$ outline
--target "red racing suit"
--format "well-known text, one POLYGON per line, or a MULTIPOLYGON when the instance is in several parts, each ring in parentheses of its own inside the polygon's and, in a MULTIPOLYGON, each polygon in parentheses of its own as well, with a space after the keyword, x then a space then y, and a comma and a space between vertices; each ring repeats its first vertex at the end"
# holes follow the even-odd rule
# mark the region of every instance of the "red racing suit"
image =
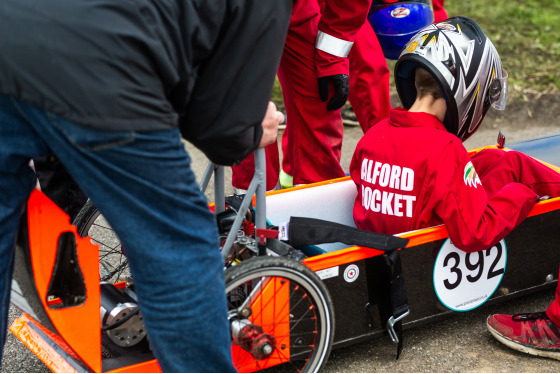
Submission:
MULTIPOLYGON (((343 132, 343 127, 340 110, 327 111, 327 103, 320 100, 317 78, 330 75, 341 74, 350 75, 351 97, 359 122, 367 123, 366 127, 386 117, 390 107, 389 94, 389 72, 379 44, 366 19, 372 0, 352 0, 350 7, 350 1, 322 0, 295 0, 284 51, 278 74, 282 89, 287 115, 287 126, 283 136, 283 170, 294 176, 294 184, 303 184, 341 177, 345 175, 340 163, 343 132), (370 80, 370 86, 356 85, 355 79, 360 73, 364 78, 370 80), (351 47, 350 60, 345 57, 351 47), (352 47, 353 42, 358 43, 352 47)), ((267 147, 267 189, 273 188, 278 178, 279 167, 274 164, 277 157, 268 153, 278 153, 277 143, 267 147)), ((234 167, 233 186, 246 189, 251 179, 253 169, 252 162, 248 158, 249 167, 240 166, 234 167)))
POLYGON ((546 312, 547 316, 558 326, 560 326, 560 281, 557 287, 555 295, 555 299, 550 305, 547 309, 546 312))
MULTIPOLYGON (((282 169, 294 177, 294 184, 311 183, 345 176, 340 164, 343 129, 340 111, 327 111, 325 103, 319 99, 316 77, 334 74, 347 74, 349 61, 350 90, 349 99, 361 128, 365 132, 373 125, 386 118, 391 108, 389 88, 390 73, 380 45, 370 23, 361 21, 364 4, 371 1, 362 1, 359 7, 339 7, 331 0, 295 0, 279 76, 283 92, 288 124, 282 136, 282 169), (355 40, 347 59, 339 58, 317 50, 317 63, 314 67, 316 34, 318 30, 344 40, 355 40), (347 31, 359 29, 354 38, 346 32, 335 32, 342 24, 347 31)), ((271 190, 276 186, 280 169, 278 163, 278 145, 274 143, 266 148, 267 190, 271 190)), ((247 189, 254 172, 254 162, 252 155, 233 169, 233 185, 237 188, 247 189)), ((444 5, 444 0, 432 0, 435 22, 439 22, 448 18, 444 5)))
POLYGON ((294 184, 311 183, 345 176, 340 164, 341 150, 344 131, 340 111, 327 111, 325 102, 319 99, 316 78, 337 74, 346 74, 350 76, 350 100, 353 106, 358 120, 364 131, 373 124, 386 117, 390 108, 389 89, 389 72, 383 53, 372 28, 366 19, 372 1, 353 1, 350 7, 347 3, 328 0, 318 0, 321 14, 317 32, 354 43, 347 58, 333 55, 320 49, 319 42, 314 45, 314 38, 309 38, 305 44, 301 43, 305 32, 302 24, 296 21, 309 11, 309 4, 304 4, 302 9, 294 5, 294 14, 289 29, 285 52, 280 66, 279 77, 282 85, 288 120, 282 139, 283 160, 282 169, 294 177, 294 184), (315 75, 313 71, 313 58, 315 58, 315 75), (305 70, 301 71, 302 66, 308 66, 305 70))
POLYGON ((441 224, 445 224, 451 240, 457 247, 468 252, 486 249, 503 238, 529 214, 539 195, 560 196, 560 174, 531 158, 516 151, 488 150, 480 152, 471 159, 460 140, 454 135, 446 131, 445 127, 435 116, 425 113, 413 113, 401 108, 390 110, 389 118, 372 127, 359 142, 350 165, 351 176, 357 187, 358 193, 354 206, 354 219, 358 228, 387 234, 394 234, 441 224))
POLYGON ((364 133, 372 126, 379 122, 387 117, 391 108, 390 95, 390 72, 382 50, 375 33, 369 22, 366 22, 358 34, 353 47, 349 54, 350 70, 350 83, 349 100, 358 121, 364 133))
POLYGON ((432 0, 432 4, 434 13, 434 23, 438 23, 448 18, 448 14, 444 8, 444 4, 445 0, 432 0))

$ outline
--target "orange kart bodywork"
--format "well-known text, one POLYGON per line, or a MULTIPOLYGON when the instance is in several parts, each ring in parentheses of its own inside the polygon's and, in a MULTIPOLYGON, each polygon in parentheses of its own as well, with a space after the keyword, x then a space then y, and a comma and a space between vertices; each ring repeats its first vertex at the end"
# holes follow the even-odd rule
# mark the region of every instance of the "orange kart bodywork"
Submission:
MULTIPOLYGON (((121 358, 102 358, 101 339, 98 250, 89 240, 80 238, 64 213, 39 191, 35 191, 29 200, 27 220, 17 245, 14 278, 13 303, 25 312, 11 324, 10 330, 38 357, 54 372, 88 371, 93 372, 156 372, 160 369, 150 352, 145 350, 124 350, 121 358), (49 298, 49 291, 56 274, 57 254, 60 250, 60 233, 73 233, 78 263, 74 266, 83 277, 84 290, 78 293, 82 300, 75 305, 65 305, 49 298)), ((381 294, 385 283, 381 277, 384 251, 364 247, 335 244, 317 247, 302 263, 315 272, 328 271, 339 274, 349 265, 356 266, 361 276, 351 283, 343 281, 341 276, 322 277, 332 297, 335 313, 335 326, 334 348, 356 343, 385 333, 385 324, 374 309, 386 307, 381 294)), ((507 237, 509 258, 507 268, 499 287, 488 302, 494 302, 555 286, 558 275, 560 237, 555 234, 560 223, 560 197, 537 203, 527 219, 507 237)), ((408 297, 411 313, 403 322, 404 329, 455 313, 443 307, 434 293, 432 283, 432 271, 437 251, 448 236, 445 226, 437 226, 397 235, 409 239, 408 245, 400 251, 407 282, 408 297)), ((306 216, 351 225, 352 205, 355 194, 353 182, 347 177, 320 183, 267 193, 267 217, 272 225, 277 225, 293 216, 306 216)), ((288 286, 273 278, 253 302, 251 320, 276 338, 278 345, 290 346, 288 286), (258 312, 268 303, 277 303, 274 314, 258 312)), ((238 345, 232 345, 232 351, 240 372, 248 372, 276 365, 290 360, 289 350, 273 355, 264 362, 258 363, 238 345)), ((559 172, 558 162, 549 160, 548 166, 559 172)), ((470 151, 478 152, 481 148, 470 151)))

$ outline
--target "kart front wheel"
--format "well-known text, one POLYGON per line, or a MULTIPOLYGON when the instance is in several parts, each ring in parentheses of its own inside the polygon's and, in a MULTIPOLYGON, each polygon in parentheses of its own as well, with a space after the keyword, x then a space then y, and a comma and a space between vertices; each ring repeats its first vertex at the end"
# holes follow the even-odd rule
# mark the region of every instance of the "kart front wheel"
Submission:
POLYGON ((229 318, 232 332, 232 347, 233 363, 239 372, 249 372, 263 370, 285 372, 319 372, 328 359, 334 335, 334 314, 331 299, 327 288, 317 275, 304 265, 288 259, 277 257, 257 257, 242 262, 228 269, 225 274, 229 318))

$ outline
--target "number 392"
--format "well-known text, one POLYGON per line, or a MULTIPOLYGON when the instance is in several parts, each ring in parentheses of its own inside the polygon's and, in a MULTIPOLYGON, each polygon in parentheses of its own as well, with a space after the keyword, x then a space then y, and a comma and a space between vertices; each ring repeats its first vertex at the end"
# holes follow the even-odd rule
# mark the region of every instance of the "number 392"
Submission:
POLYGON ((488 280, 504 273, 504 267, 497 267, 503 255, 503 249, 501 241, 494 246, 486 250, 466 254, 464 258, 464 269, 461 263, 461 256, 456 252, 449 252, 443 261, 443 268, 449 267, 449 271, 455 275, 454 279, 444 279, 443 282, 445 287, 449 290, 455 289, 465 280, 471 283, 476 283, 484 274, 488 280), (470 272, 464 276, 463 272, 465 268, 470 272), (485 272, 486 267, 488 270, 485 272), (484 265, 491 264, 488 266, 484 265))

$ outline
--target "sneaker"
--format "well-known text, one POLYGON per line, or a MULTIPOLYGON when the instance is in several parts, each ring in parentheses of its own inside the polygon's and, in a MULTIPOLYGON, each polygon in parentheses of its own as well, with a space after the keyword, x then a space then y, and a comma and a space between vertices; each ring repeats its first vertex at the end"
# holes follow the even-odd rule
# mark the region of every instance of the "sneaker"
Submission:
POLYGON ((487 320, 487 327, 491 334, 500 342, 513 349, 536 356, 546 357, 560 360, 560 330, 558 326, 548 318, 545 312, 527 313, 513 315, 508 315, 498 314, 489 316, 487 320))
POLYGON ((293 183, 293 177, 281 169, 280 172, 279 178, 279 182, 282 188, 290 188, 294 186, 293 183))

